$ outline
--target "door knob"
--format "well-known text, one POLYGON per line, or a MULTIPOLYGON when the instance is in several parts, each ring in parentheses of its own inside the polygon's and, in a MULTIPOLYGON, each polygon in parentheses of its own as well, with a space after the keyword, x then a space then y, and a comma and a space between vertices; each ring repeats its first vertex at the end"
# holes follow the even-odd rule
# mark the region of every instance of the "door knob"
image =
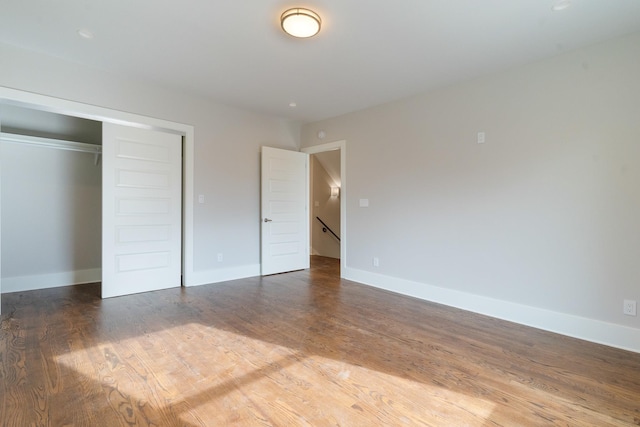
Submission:
POLYGON ((268 222, 272 222, 272 220, 268 218, 264 218, 264 222, 267 223, 268 222))

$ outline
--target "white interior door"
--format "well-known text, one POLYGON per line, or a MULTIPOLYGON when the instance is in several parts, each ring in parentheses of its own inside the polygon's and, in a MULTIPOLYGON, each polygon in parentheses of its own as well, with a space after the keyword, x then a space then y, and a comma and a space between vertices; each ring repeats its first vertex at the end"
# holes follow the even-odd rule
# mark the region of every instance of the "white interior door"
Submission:
POLYGON ((181 229, 182 145, 181 136, 157 131, 104 123, 103 128, 102 273, 102 298, 169 288, 181 286, 181 229))
POLYGON ((308 181, 308 154, 304 153, 266 147, 262 147, 261 168, 261 211, 262 215, 261 240, 261 275, 267 275, 309 268, 309 258, 308 249, 309 229, 307 209, 308 201, 307 195, 308 181))

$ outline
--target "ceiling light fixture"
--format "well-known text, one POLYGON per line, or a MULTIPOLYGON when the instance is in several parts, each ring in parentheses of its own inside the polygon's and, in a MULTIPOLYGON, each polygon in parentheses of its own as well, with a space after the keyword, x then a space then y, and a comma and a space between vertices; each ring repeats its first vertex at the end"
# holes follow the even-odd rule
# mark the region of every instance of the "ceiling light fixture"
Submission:
POLYGON ((301 38, 306 38, 314 36, 320 31, 321 23, 321 19, 318 14, 308 9, 300 8, 293 8, 285 11, 281 16, 281 27, 286 33, 294 37, 301 38))

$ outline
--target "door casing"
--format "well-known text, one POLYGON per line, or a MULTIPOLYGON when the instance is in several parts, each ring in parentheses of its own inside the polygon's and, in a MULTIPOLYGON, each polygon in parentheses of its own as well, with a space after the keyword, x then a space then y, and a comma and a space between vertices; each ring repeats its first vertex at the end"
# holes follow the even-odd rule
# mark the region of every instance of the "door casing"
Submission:
MULTIPOLYGON (((345 275, 347 262, 347 218, 346 214, 347 198, 347 174, 346 151, 346 140, 338 140, 340 141, 331 142, 323 144, 315 145, 311 147, 302 148, 301 151, 310 155, 327 151, 340 150, 340 172, 341 176, 340 201, 340 277, 344 279, 345 275)), ((313 207, 309 205, 309 212, 313 212, 313 207)), ((311 188, 307 191, 311 194, 311 188)), ((311 205, 311 200, 308 201, 311 205)), ((311 182, 310 178, 308 181, 311 182)), ((311 220, 309 216, 309 221, 311 220)))

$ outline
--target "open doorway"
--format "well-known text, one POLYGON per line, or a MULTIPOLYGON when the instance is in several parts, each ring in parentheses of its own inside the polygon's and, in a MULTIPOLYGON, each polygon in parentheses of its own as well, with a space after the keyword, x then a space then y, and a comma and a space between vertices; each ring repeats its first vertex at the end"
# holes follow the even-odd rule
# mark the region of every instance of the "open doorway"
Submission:
POLYGON ((310 155, 310 183, 311 211, 312 215, 310 227, 310 254, 335 259, 340 259, 340 190, 341 186, 340 167, 340 150, 334 150, 310 155))
POLYGON ((337 141, 300 150, 310 155, 309 180, 309 189, 310 255, 340 260, 340 276, 343 277, 346 260, 346 160, 346 141, 337 141))

